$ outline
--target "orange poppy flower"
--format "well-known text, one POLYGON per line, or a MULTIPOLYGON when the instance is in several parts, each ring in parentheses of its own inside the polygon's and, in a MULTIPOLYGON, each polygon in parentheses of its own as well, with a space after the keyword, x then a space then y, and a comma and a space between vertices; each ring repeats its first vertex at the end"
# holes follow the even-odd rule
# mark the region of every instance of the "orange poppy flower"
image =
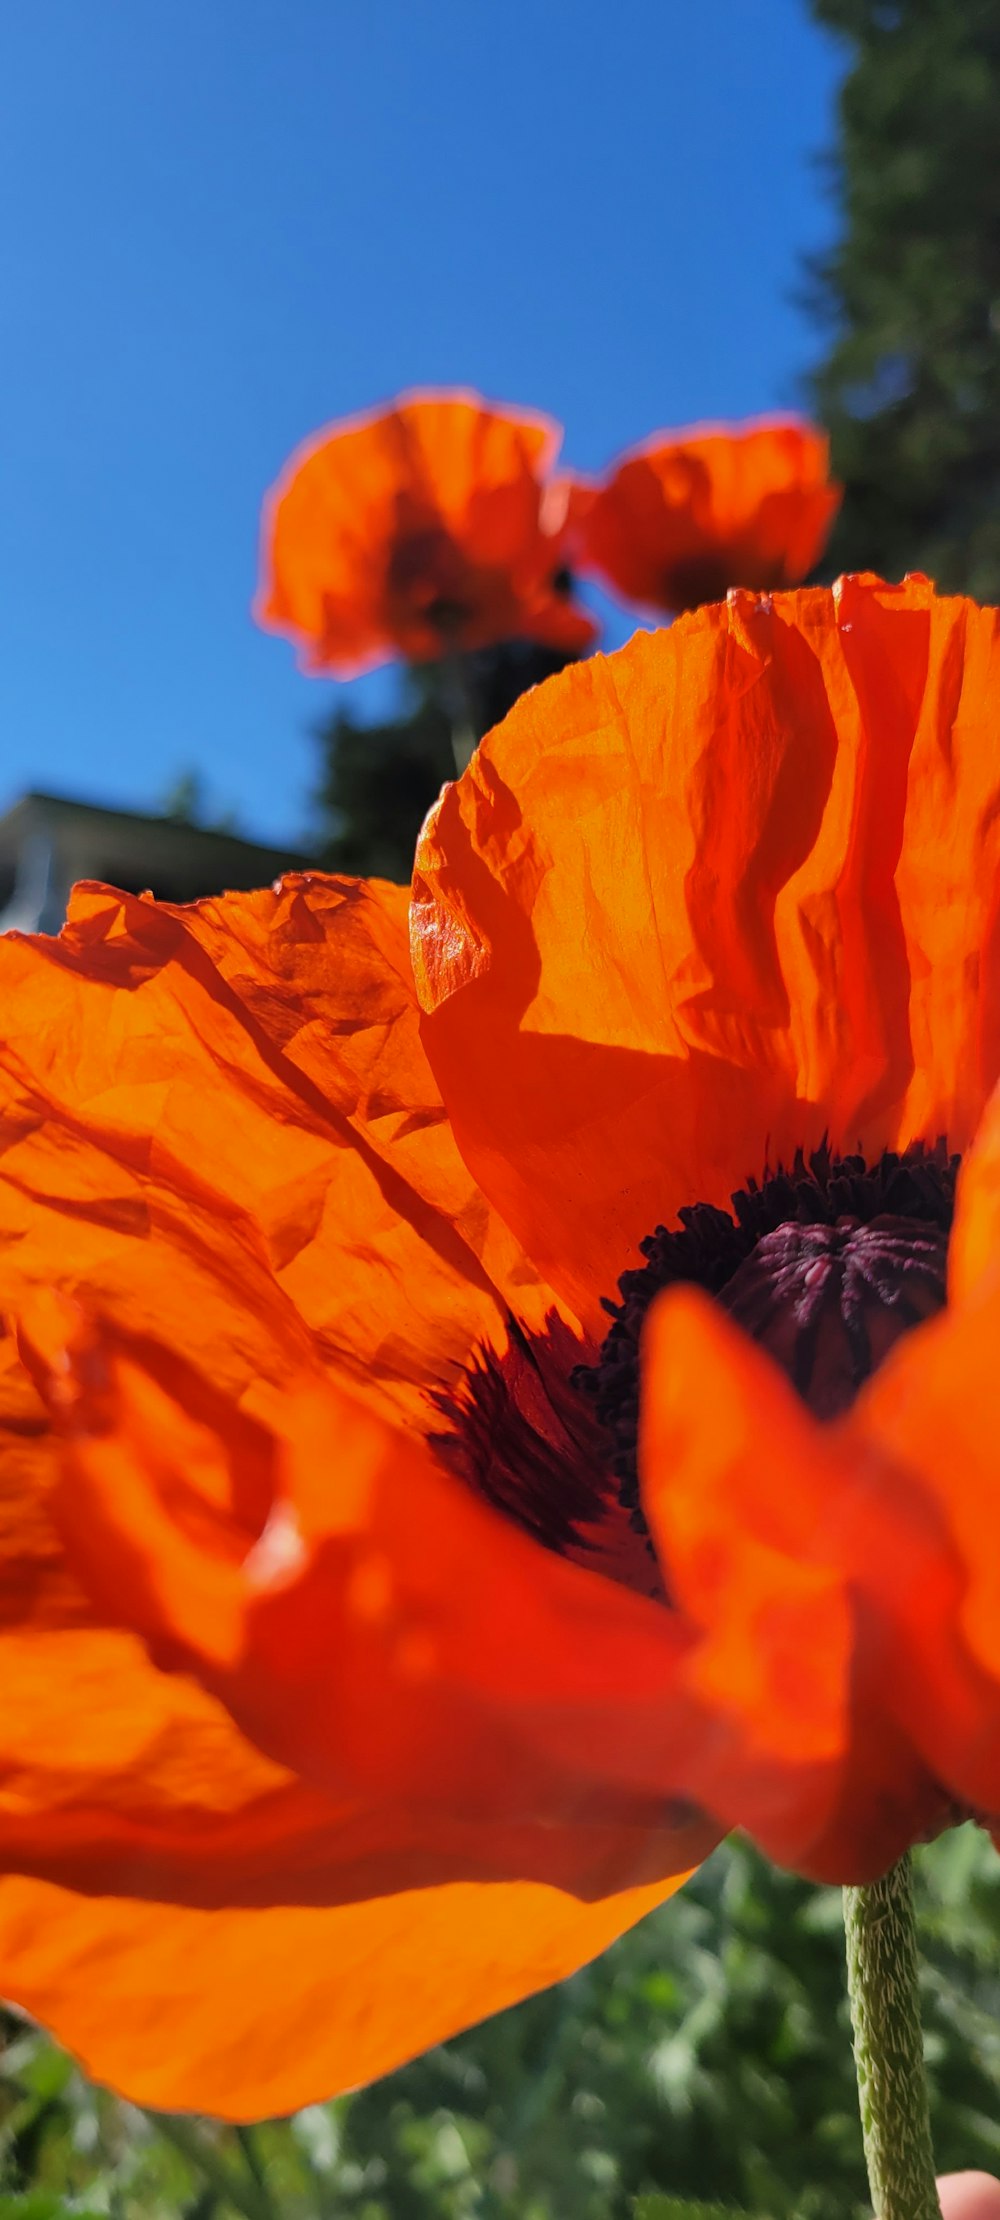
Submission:
POLYGON ((306 669, 347 677, 397 656, 420 662, 520 637, 574 652, 594 639, 595 624, 558 586, 562 543, 549 524, 552 490, 548 482, 561 439, 560 427, 544 416, 490 406, 470 392, 407 394, 391 405, 330 427, 295 453, 265 505, 262 557, 263 577, 256 613, 261 624, 287 634, 299 644, 306 669))
POLYGON ((732 585, 765 590, 794 586, 812 569, 822 553, 841 498, 841 488, 829 479, 828 441, 817 429, 793 419, 775 418, 657 435, 621 458, 601 484, 575 481, 569 491, 569 546, 579 568, 596 572, 624 597, 660 612, 679 613, 722 598, 732 585))
POLYGON ((143 2101, 253 2117, 364 2079, 579 1964, 670 1891, 727 1827, 745 1825, 775 1858, 822 1878, 863 1880, 956 1812, 1000 1809, 1000 1645, 992 1543, 1000 1182, 1000 775, 995 740, 1000 618, 912 580, 899 589, 865 578, 770 600, 745 595, 566 673, 524 699, 442 798, 421 839, 410 914, 400 889, 310 875, 185 909, 83 887, 61 938, 2 942, 0 1229, 4 1243, 3 1459, 0 1962, 5 1986, 104 2077, 143 2101))

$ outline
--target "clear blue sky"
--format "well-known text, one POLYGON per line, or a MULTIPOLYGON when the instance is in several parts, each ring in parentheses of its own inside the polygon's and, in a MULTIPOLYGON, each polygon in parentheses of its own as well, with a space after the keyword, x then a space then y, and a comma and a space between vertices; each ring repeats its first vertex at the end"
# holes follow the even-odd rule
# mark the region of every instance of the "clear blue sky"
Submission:
POLYGON ((553 412, 567 427, 566 458, 588 469, 660 426, 790 405, 815 339, 792 301, 801 252, 829 237, 831 224, 814 158, 829 139, 840 56, 810 23, 803 0, 365 0, 28 0, 5 11, 0 41, 0 191, 9 229, 0 296, 5 461, 0 496, 0 805, 30 784, 137 807, 154 805, 184 767, 201 766, 213 805, 235 807, 246 830, 282 840, 302 828, 316 760, 309 733, 336 690, 298 674, 289 644, 257 632, 250 619, 260 496, 293 446, 317 426, 414 383, 460 383, 553 412))

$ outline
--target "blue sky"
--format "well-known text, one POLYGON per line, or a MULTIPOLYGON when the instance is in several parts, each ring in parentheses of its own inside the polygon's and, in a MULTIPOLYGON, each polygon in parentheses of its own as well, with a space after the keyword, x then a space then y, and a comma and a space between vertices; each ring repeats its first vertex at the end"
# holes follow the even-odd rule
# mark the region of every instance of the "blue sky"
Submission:
POLYGON ((840 56, 809 22, 804 0, 614 0, 424 0, 37 0, 6 12, 0 39, 0 191, 10 227, 0 299, 5 462, 0 507, 0 804, 32 785, 128 806, 155 806, 179 771, 200 767, 213 805, 235 809, 245 830, 281 841, 302 831, 317 760, 309 732, 338 690, 298 673, 289 644, 258 632, 250 621, 260 497, 291 449, 317 426, 415 383, 459 383, 554 413, 567 427, 566 459, 590 469, 657 427, 790 405, 816 339, 792 300, 801 252, 828 239, 832 222, 814 160, 830 137, 840 56))

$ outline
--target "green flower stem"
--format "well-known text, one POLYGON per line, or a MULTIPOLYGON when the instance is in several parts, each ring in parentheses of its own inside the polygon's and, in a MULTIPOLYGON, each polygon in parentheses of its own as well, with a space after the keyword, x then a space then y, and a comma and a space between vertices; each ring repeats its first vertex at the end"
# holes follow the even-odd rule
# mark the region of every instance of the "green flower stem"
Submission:
POLYGON ((451 727, 451 740, 456 776, 460 777, 469 764, 478 744, 477 715, 467 665, 460 653, 454 652, 446 657, 441 667, 441 691, 443 705, 451 727))
POLYGON ((848 1979, 864 2146, 873 2205, 879 2220, 940 2220, 941 2211, 935 2182, 918 1995, 917 1956, 910 1861, 907 1855, 876 1884, 844 1889, 848 1979))

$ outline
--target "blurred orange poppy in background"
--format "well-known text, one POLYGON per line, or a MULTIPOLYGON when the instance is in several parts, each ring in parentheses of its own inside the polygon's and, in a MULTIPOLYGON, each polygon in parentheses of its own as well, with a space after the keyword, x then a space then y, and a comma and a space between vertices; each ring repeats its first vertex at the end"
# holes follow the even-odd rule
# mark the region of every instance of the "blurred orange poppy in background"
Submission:
POLYGON ((416 661, 434 659, 519 637, 574 652, 593 641, 595 624, 561 587, 561 542, 552 525, 550 476, 562 436, 560 427, 543 415, 489 405, 473 393, 441 391, 404 395, 391 405, 334 425, 296 452, 268 499, 264 515, 261 588, 256 612, 261 624, 289 635, 300 645, 306 669, 346 677, 398 655, 416 661))
POLYGON ((733 426, 703 427, 656 435, 620 459, 601 483, 571 481, 569 494, 570 546, 575 564, 600 576, 625 598, 669 614, 685 611, 722 598, 732 585, 765 591, 799 584, 822 555, 841 497, 841 488, 830 480, 828 441, 820 431, 795 419, 767 418, 733 426))
POLYGON ((17 1335, 4 1343, 0 1957, 4 1986, 106 2078, 141 2101, 246 2116, 289 2108, 370 2076, 582 1962, 668 1893, 729 1825, 745 1825, 775 1857, 819 1878, 865 1879, 960 1809, 993 1816, 1000 1802, 997 1398, 1000 1009, 1000 619, 913 579, 897 589, 866 578, 768 600, 745 595, 567 672, 528 695, 443 796, 420 843, 410 915, 401 889, 310 875, 185 909, 83 887, 62 937, 0 943, 3 1302, 17 1335))

